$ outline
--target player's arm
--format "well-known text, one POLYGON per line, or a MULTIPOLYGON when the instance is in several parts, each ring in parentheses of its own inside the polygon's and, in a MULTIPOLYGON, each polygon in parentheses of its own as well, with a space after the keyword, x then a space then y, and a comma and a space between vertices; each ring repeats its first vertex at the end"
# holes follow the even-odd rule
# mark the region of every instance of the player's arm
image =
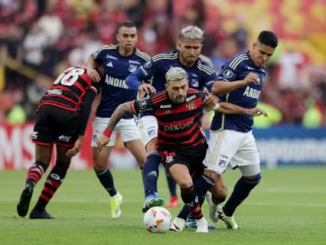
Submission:
POLYGON ((214 94, 226 94, 231 92, 241 87, 249 85, 252 82, 256 84, 260 84, 257 74, 253 73, 248 74, 246 78, 244 79, 239 79, 240 67, 240 65, 237 66, 236 70, 230 67, 230 63, 232 63, 233 62, 229 62, 222 66, 222 69, 218 75, 216 80, 212 85, 211 92, 214 94))
POLYGON ((219 103, 216 109, 212 107, 213 111, 215 109, 215 111, 225 114, 245 114, 253 116, 257 116, 264 115, 266 118, 267 114, 266 111, 260 108, 253 108, 249 109, 238 106, 230 103, 224 102, 219 102, 219 103))
POLYGON ((155 71, 157 64, 151 60, 149 60, 143 65, 139 67, 136 71, 132 73, 126 78, 126 82, 127 86, 131 89, 137 90, 141 92, 152 93, 156 93, 156 91, 153 86, 147 83, 142 83, 142 81, 149 81, 152 77, 155 72, 155 71))
POLYGON ((79 135, 77 140, 74 145, 74 147, 67 152, 67 156, 72 157, 76 155, 80 150, 84 137, 85 132, 87 125, 87 124, 91 110, 92 103, 94 99, 98 93, 98 89, 94 86, 91 86, 87 91, 82 101, 80 113, 80 122, 79 135))
POLYGON ((103 70, 103 60, 105 59, 106 55, 106 50, 107 50, 109 46, 105 45, 98 50, 90 55, 87 61, 87 73, 93 82, 98 82, 102 79, 101 78, 100 70, 103 70))
POLYGON ((121 119, 125 114, 129 113, 134 114, 138 114, 141 112, 149 112, 153 111, 153 104, 151 99, 143 99, 136 101, 136 100, 129 102, 124 103, 118 106, 110 118, 110 120, 105 130, 102 135, 100 135, 97 139, 97 150, 100 151, 109 141, 112 133, 116 125, 121 119))

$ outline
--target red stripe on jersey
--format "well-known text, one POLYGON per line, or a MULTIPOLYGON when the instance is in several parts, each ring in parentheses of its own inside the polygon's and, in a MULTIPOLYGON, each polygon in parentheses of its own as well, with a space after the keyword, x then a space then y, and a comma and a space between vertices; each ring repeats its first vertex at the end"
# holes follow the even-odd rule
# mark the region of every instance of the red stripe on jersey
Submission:
POLYGON ((198 117, 198 112, 197 114, 191 117, 189 117, 183 120, 176 121, 164 122, 160 121, 159 117, 158 119, 157 117, 158 125, 163 127, 166 126, 175 126, 179 127, 180 125, 184 125, 191 122, 194 122, 195 118, 198 117))
POLYGON ((177 138, 185 136, 190 135, 192 131, 194 131, 197 126, 198 126, 198 130, 199 128, 199 127, 196 122, 190 129, 184 132, 180 133, 169 133, 165 131, 161 130, 159 132, 160 135, 173 138, 177 138))
POLYGON ((135 114, 134 103, 136 101, 132 101, 130 102, 131 112, 133 114, 135 114))
POLYGON ((88 73, 83 73, 83 74, 79 76, 90 86, 92 85, 92 82, 90 78, 87 74, 88 73))
POLYGON ((32 141, 36 144, 44 146, 48 146, 52 145, 52 141, 51 143, 44 143, 33 140, 32 141))
MULTIPOLYGON (((79 104, 79 101, 77 102, 74 100, 70 98, 63 95, 48 94, 46 94, 43 96, 48 98, 51 97, 57 97, 62 98, 66 100, 71 102, 76 105, 79 104)), ((77 95, 76 97, 79 99, 79 98, 77 95)))
POLYGON ((197 142, 198 143, 196 143, 191 146, 196 146, 202 143, 207 139, 203 136, 202 140, 197 142))
POLYGON ((56 143, 55 141, 56 145, 58 145, 66 147, 70 147, 74 146, 74 143, 68 144, 66 144, 59 142, 56 141, 56 143))
POLYGON ((165 144, 175 145, 175 143, 173 142, 168 142, 161 139, 160 138, 159 136, 158 139, 157 143, 158 145, 165 144))
POLYGON ((50 89, 59 89, 70 92, 71 91, 67 86, 59 85, 52 85, 50 89))
POLYGON ((79 96, 75 95, 80 98, 81 97, 83 97, 84 93, 85 93, 87 88, 85 88, 82 86, 83 85, 78 82, 75 82, 74 85, 76 87, 83 93, 79 96))
MULTIPOLYGON (((202 134, 200 129, 198 128, 197 132, 187 141, 183 142, 183 144, 185 144, 196 143, 194 142, 196 138, 197 138, 199 134, 202 134)), ((203 134, 202 136, 204 137, 203 134)))
POLYGON ((156 104, 166 99, 167 97, 165 92, 164 94, 158 95, 153 97, 152 100, 154 104, 156 104))
POLYGON ((40 104, 39 105, 37 109, 38 111, 41 107, 41 106, 45 105, 49 105, 61 108, 67 110, 72 111, 76 111, 77 109, 77 107, 73 108, 70 107, 64 104, 58 102, 50 101, 46 101, 48 102, 43 102, 40 104))
POLYGON ((157 109, 154 114, 156 116, 162 116, 170 114, 175 114, 188 111, 195 110, 202 106, 203 102, 201 98, 197 98, 195 99, 190 101, 186 103, 180 105, 174 108, 168 109, 170 108, 162 109, 157 109))

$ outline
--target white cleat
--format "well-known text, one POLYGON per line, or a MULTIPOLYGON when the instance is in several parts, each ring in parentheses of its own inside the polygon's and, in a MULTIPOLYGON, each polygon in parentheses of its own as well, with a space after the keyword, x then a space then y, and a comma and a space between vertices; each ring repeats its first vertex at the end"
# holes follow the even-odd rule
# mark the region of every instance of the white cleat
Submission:
POLYGON ((203 217, 200 219, 196 220, 197 228, 196 233, 208 233, 208 224, 207 220, 203 217))
POLYGON ((240 228, 236 222, 235 223, 234 216, 228 217, 230 216, 226 216, 224 212, 222 207, 220 206, 218 206, 215 215, 216 218, 219 219, 223 220, 226 225, 228 229, 231 229, 236 230, 240 228))
POLYGON ((172 221, 170 228, 170 230, 178 232, 184 231, 183 230, 185 226, 185 220, 177 217, 172 221))
POLYGON ((212 198, 212 194, 209 192, 207 192, 206 196, 206 200, 209 206, 209 215, 210 219, 213 223, 217 223, 218 222, 218 218, 216 218, 215 214, 217 209, 217 205, 213 203, 212 198))
POLYGON ((122 202, 123 198, 121 194, 119 193, 118 193, 113 197, 111 199, 111 213, 112 219, 116 219, 120 217, 121 215, 121 211, 120 206, 122 202))

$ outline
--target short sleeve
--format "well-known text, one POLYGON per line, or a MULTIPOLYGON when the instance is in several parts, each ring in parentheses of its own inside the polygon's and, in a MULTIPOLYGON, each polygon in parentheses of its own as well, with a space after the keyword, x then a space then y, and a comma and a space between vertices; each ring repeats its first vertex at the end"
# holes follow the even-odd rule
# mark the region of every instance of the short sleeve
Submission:
POLYGON ((230 61, 229 61, 223 65, 221 70, 217 76, 217 80, 221 80, 229 82, 237 80, 238 72, 236 71, 236 67, 233 66, 233 59, 230 61))

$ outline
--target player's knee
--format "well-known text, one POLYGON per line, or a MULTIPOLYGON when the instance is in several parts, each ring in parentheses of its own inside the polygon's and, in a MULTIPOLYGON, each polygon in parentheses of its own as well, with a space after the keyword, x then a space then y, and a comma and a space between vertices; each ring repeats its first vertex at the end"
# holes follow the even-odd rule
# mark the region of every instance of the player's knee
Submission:
POLYGON ((243 176, 246 182, 247 182, 251 184, 255 184, 256 185, 260 183, 261 179, 262 178, 261 173, 258 173, 258 174, 250 176, 243 176))
POLYGON ((178 183, 181 189, 186 189, 191 187, 192 185, 193 187, 193 182, 190 180, 186 180, 183 179, 178 181, 180 183, 178 183))
POLYGON ((157 151, 157 148, 156 141, 157 143, 156 139, 152 139, 151 141, 147 143, 146 148, 147 155, 148 154, 152 152, 157 151))
POLYGON ((42 161, 38 161, 38 160, 33 164, 40 166, 43 170, 44 174, 45 173, 49 166, 49 164, 47 161, 46 163, 42 161))

